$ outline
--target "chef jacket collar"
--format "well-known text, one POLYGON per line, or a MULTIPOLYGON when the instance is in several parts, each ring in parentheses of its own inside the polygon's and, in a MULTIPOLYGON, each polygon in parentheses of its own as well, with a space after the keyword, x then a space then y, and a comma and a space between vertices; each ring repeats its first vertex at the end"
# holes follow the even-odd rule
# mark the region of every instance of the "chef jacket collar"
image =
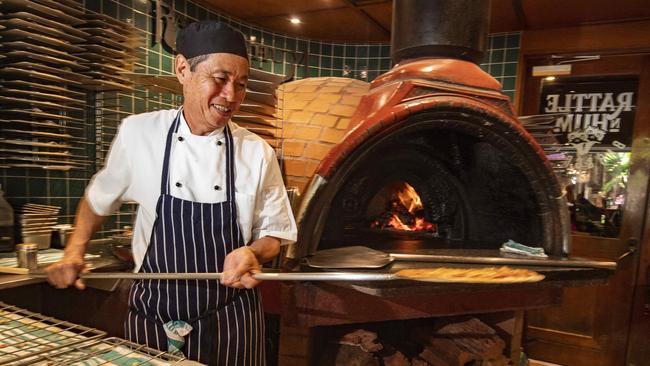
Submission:
MULTIPOLYGON (((180 125, 178 130, 178 134, 185 135, 190 135, 197 136, 199 135, 194 135, 192 134, 188 124, 184 117, 183 113, 180 113, 181 117, 180 125)), ((221 127, 216 129, 208 134, 209 135, 204 135, 204 137, 217 137, 219 138, 223 136, 224 132, 224 127, 221 127)))

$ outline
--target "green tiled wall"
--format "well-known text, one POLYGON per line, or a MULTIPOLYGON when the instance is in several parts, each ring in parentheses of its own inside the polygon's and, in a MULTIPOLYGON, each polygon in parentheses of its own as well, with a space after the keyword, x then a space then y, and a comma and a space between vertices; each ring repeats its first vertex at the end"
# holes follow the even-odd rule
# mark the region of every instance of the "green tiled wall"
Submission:
MULTIPOLYGON (((261 69, 279 74, 288 75, 295 71, 295 78, 322 76, 344 76, 370 81, 390 68, 390 46, 386 44, 350 44, 322 42, 272 33, 217 13, 192 1, 174 0, 175 10, 190 20, 217 19, 228 23, 240 30, 248 37, 254 36, 259 49, 264 49, 264 54, 252 52, 251 58, 252 66, 261 69), (305 61, 298 66, 292 60, 292 56, 304 53, 305 61)), ((62 207, 62 222, 72 223, 76 206, 91 176, 101 164, 101 155, 95 165, 86 170, 63 172, 29 169, 0 169, 0 182, 13 206, 17 207, 27 202, 57 205, 62 207)), ((174 56, 158 45, 152 45, 154 19, 152 15, 153 0, 84 0, 84 4, 87 9, 103 13, 134 25, 146 34, 146 46, 141 51, 142 58, 136 62, 134 71, 140 73, 169 75, 173 73, 174 56)), ((480 66, 503 84, 505 94, 514 97, 520 38, 520 33, 502 33, 489 35, 490 48, 485 61, 480 66)), ((180 100, 171 94, 151 92, 138 87, 134 93, 104 93, 99 97, 117 101, 119 112, 137 113, 176 106, 180 100)), ((113 230, 132 223, 134 205, 125 205, 120 212, 108 219, 102 233, 106 234, 113 230)), ((95 121, 89 121, 87 125, 87 139, 94 142, 96 138, 110 140, 116 127, 102 124, 100 114, 95 121)))
MULTIPOLYGON (((216 12, 192 1, 174 0, 175 10, 186 20, 216 19, 225 22, 238 29, 248 38, 254 37, 257 47, 251 47, 251 63, 253 67, 278 74, 289 75, 293 72, 296 78, 331 76, 346 76, 368 81, 389 70, 391 66, 390 44, 330 43, 288 36, 270 32, 216 12), (294 64, 294 57, 304 57, 304 61, 299 65, 294 64), (264 53, 254 53, 255 48, 264 48, 264 53)), ((138 71, 153 74, 173 74, 173 56, 158 44, 151 47, 153 21, 152 10, 153 2, 141 0, 86 0, 86 7, 130 23, 147 33, 150 46, 144 51, 144 57, 137 65, 138 71)), ((480 66, 503 84, 505 93, 513 98, 520 38, 520 32, 493 34, 489 36, 489 48, 485 60, 480 66)))
POLYGON ((503 33, 493 34, 489 36, 489 48, 484 63, 480 64, 481 68, 490 74, 502 84, 503 93, 514 99, 520 44, 520 32, 513 33, 503 33))

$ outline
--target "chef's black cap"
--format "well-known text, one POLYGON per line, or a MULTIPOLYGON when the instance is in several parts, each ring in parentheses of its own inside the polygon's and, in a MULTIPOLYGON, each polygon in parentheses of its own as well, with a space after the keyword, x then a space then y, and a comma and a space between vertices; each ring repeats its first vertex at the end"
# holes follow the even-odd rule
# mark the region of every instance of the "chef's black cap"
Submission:
POLYGON ((228 53, 237 55, 248 59, 248 54, 246 45, 246 41, 243 34, 224 23, 212 20, 190 23, 178 33, 176 43, 177 52, 189 59, 198 56, 215 53, 228 53))

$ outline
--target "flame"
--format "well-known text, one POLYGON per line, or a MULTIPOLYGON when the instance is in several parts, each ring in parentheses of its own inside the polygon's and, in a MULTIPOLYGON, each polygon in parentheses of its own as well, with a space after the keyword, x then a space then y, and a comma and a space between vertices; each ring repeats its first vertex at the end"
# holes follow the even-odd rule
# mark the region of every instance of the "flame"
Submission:
POLYGON ((406 231, 425 231, 434 232, 438 229, 436 225, 427 221, 423 216, 423 206, 420 197, 412 186, 405 182, 395 185, 389 198, 390 202, 389 207, 385 213, 379 218, 372 222, 371 227, 379 229, 389 229, 389 228, 406 231), (400 214, 403 219, 405 214, 408 221, 413 224, 405 223, 400 218, 400 214), (408 213, 406 215, 405 209, 408 213))
POLYGON ((412 230, 409 226, 404 224, 394 213, 391 218, 387 224, 388 227, 396 228, 397 229, 410 231, 412 230))
MULTIPOLYGON (((427 221, 422 217, 416 217, 414 225, 408 225, 402 222, 397 215, 393 214, 388 222, 385 226, 386 227, 407 231, 435 231, 436 227, 434 224, 427 221)), ((377 219, 373 224, 373 227, 381 226, 377 219)))
POLYGON ((397 192, 397 196, 400 201, 405 208, 412 214, 419 210, 423 208, 420 197, 412 186, 404 182, 403 185, 403 189, 397 192))

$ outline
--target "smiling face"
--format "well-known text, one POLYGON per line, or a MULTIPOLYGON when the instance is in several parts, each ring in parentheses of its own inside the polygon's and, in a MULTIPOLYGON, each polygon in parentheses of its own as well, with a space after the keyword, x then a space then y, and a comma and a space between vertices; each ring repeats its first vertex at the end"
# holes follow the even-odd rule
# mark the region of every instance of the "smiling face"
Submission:
POLYGON ((176 75, 183 88, 183 94, 184 98, 183 109, 184 116, 193 134, 200 135, 206 135, 218 128, 224 127, 232 116, 237 112, 245 96, 249 70, 249 63, 244 57, 227 53, 215 53, 209 55, 207 59, 196 65, 194 71, 191 70, 190 65, 185 57, 179 54, 176 58, 176 75))

